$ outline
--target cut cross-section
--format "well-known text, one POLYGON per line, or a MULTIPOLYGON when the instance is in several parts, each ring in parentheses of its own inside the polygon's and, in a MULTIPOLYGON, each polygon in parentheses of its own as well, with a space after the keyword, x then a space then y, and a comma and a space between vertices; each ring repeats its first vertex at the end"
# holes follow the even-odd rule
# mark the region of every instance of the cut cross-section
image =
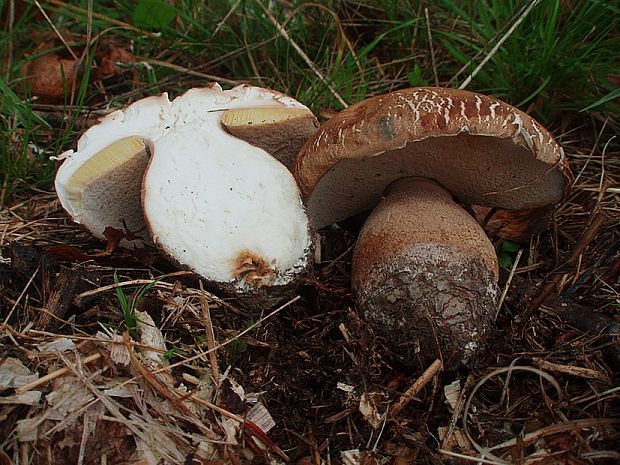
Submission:
POLYGON ((217 124, 220 116, 214 113, 199 125, 190 124, 160 139, 153 144, 153 153, 144 181, 143 206, 148 226, 155 243, 176 261, 212 281, 232 284, 239 290, 288 284, 307 264, 310 242, 307 219, 293 175, 280 163, 261 149, 228 134, 217 124))
MULTIPOLYGON (((145 225, 140 203, 140 189, 148 154, 144 149, 140 154, 132 153, 133 145, 141 143, 147 147, 168 133, 172 133, 186 125, 196 123, 198 130, 204 121, 219 125, 221 117, 231 110, 250 108, 256 113, 261 108, 269 108, 271 116, 258 124, 240 129, 236 137, 247 138, 253 144, 263 148, 273 155, 289 157, 296 153, 315 126, 316 120, 309 109, 290 97, 272 90, 245 85, 224 91, 217 84, 210 87, 192 89, 170 102, 166 94, 145 98, 134 103, 123 110, 116 111, 103 118, 100 123, 92 127, 79 139, 77 151, 70 150, 58 157, 64 161, 57 173, 55 184, 59 198, 63 206, 76 222, 81 224, 99 238, 105 239, 103 232, 108 227, 135 232, 144 230, 145 225), (287 110, 281 117, 275 109, 287 110), (80 192, 88 188, 89 192, 80 192)), ((140 241, 131 242, 123 241, 121 245, 140 245, 140 241)), ((148 240, 145 234, 141 239, 148 240)))
POLYGON ((146 168, 149 158, 148 149, 141 138, 133 136, 118 141, 103 149, 80 166, 67 181, 63 193, 66 201, 71 203, 80 214, 80 222, 88 224, 91 230, 104 231, 107 226, 122 224, 127 230, 139 235, 144 228, 143 216, 141 212, 140 197, 142 181, 142 174, 146 168))
MULTIPOLYGON (((208 279, 238 290, 252 290, 272 286, 287 286, 307 266, 310 244, 307 219, 296 183, 290 171, 272 155, 293 156, 316 126, 316 119, 307 108, 290 97, 271 90, 243 85, 225 91, 216 85, 208 88, 192 89, 170 102, 166 94, 141 100, 120 111, 114 112, 86 132, 78 142, 78 150, 65 153, 56 178, 56 187, 61 203, 74 219, 103 240, 106 228, 110 227, 134 233, 143 231, 142 240, 150 240, 146 218, 155 243, 178 263, 194 270, 208 279), (222 116, 233 129, 225 130, 222 116)), ((134 245, 126 239, 120 245, 134 245)))
POLYGON ((263 107, 265 108, 244 108, 229 110, 222 117, 222 123, 229 132, 235 136, 265 150, 280 161, 291 170, 296 156, 299 149, 318 127, 318 122, 310 110, 303 108, 263 107))

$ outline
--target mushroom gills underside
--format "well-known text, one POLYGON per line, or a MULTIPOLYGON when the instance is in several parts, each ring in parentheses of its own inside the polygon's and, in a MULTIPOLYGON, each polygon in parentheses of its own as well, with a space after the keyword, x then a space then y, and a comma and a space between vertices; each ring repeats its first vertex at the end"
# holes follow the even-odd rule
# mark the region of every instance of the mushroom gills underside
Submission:
POLYGON ((566 181, 559 167, 536 159, 532 153, 508 139, 499 139, 494 137, 460 134, 456 136, 430 138, 409 143, 403 148, 362 159, 346 159, 340 161, 322 177, 307 201, 308 213, 314 227, 318 229, 374 207, 388 184, 398 178, 410 176, 418 176, 434 179, 449 190, 459 201, 511 210, 539 207, 557 203, 562 199, 566 181))
MULTIPOLYGON (((104 232, 108 226, 126 232, 131 232, 144 241, 149 242, 141 206, 141 192, 143 175, 149 160, 149 151, 145 143, 140 137, 135 136, 122 139, 110 145, 89 159, 70 177, 65 186, 66 195, 76 213, 76 219, 100 239, 105 239, 104 232)), ((129 245, 135 241, 124 241, 123 245, 129 245)))

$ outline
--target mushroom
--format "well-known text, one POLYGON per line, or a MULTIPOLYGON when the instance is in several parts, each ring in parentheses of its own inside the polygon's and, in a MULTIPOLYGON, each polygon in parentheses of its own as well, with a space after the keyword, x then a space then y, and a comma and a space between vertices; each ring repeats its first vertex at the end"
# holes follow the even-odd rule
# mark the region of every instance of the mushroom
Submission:
POLYGON ((311 241, 308 220, 293 176, 282 164, 261 149, 230 135, 218 124, 220 114, 212 113, 213 124, 203 120, 185 126, 158 139, 152 145, 152 155, 143 182, 143 205, 146 222, 154 243, 176 261, 212 281, 223 283, 233 283, 236 292, 249 293, 264 286, 285 286, 294 281, 296 276, 307 267, 311 241))
MULTIPOLYGON (((61 204, 75 220, 101 239, 107 227, 142 233, 143 241, 149 241, 146 226, 154 241, 177 262, 214 281, 230 283, 239 288, 285 285, 307 264, 310 245, 307 219, 294 178, 284 165, 254 144, 261 137, 247 128, 243 136, 251 142, 243 141, 225 130, 220 119, 228 113, 247 109, 260 110, 263 119, 271 118, 271 128, 276 132, 281 120, 289 138, 280 140, 283 152, 297 151, 308 132, 308 121, 316 121, 309 110, 294 99, 270 90, 244 85, 225 91, 215 85, 208 88, 191 89, 171 102, 165 94, 140 100, 121 111, 115 111, 87 131, 78 142, 78 150, 65 152, 60 158, 65 159, 58 171, 55 184, 61 204), (291 109, 304 124, 297 125, 290 121, 291 109)), ((121 245, 131 245, 126 239, 121 245)))
POLYGON ((566 193, 571 176, 563 151, 548 132, 531 117, 502 101, 467 91, 439 88, 412 88, 370 98, 348 108, 327 121, 303 146, 296 160, 295 172, 313 227, 320 228, 376 206, 361 231, 352 257, 352 284, 359 308, 406 364, 443 357, 445 366, 452 367, 473 361, 491 337, 496 304, 498 268, 493 246, 475 220, 455 202, 514 210, 548 207, 559 202, 566 193))
POLYGON ((303 144, 318 129, 318 122, 315 116, 305 107, 291 107, 274 109, 270 107, 263 108, 243 108, 229 111, 224 114, 221 121, 225 128, 234 136, 253 144, 269 153, 285 165, 288 169, 292 170, 296 155, 303 144))

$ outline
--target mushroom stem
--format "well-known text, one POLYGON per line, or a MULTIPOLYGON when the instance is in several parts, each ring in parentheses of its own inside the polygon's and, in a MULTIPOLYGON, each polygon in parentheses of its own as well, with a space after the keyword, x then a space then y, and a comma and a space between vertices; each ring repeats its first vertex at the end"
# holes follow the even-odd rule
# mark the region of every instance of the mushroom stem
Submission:
POLYGON ((369 217, 361 231, 353 255, 352 283, 359 307, 378 333, 388 339, 390 345, 406 364, 413 365, 417 359, 424 363, 441 357, 447 369, 469 361, 485 346, 491 331, 497 293, 498 267, 494 248, 475 219, 453 201, 451 193, 430 178, 406 177, 393 182, 386 190, 385 196, 369 217))

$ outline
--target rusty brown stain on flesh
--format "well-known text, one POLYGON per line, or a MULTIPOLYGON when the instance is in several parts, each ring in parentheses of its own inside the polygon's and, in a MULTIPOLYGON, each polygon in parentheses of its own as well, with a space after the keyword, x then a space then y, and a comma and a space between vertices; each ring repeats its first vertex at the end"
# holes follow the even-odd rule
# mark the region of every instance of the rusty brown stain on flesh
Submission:
POLYGON ((234 268, 233 275, 236 280, 241 280, 258 286, 259 287, 275 278, 275 272, 266 259, 248 249, 240 251, 233 260, 234 268))

